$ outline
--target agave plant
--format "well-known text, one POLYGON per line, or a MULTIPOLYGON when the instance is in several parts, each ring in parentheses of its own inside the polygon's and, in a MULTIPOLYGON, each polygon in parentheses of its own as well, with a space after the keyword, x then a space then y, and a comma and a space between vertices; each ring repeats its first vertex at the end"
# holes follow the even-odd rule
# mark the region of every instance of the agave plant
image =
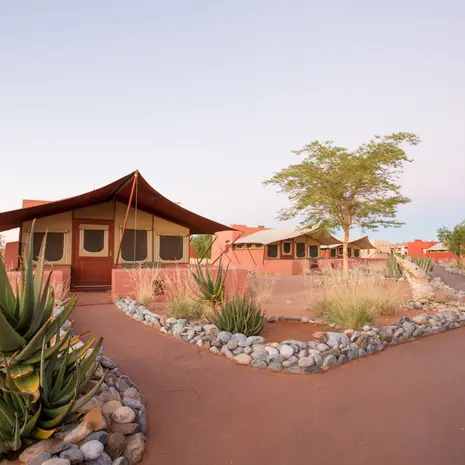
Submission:
POLYGON ((81 393, 89 382, 96 368, 96 359, 103 342, 103 338, 99 339, 98 343, 90 350, 95 338, 92 337, 78 349, 73 351, 70 347, 72 341, 68 338, 67 350, 62 354, 56 353, 47 360, 43 356, 40 365, 40 376, 41 402, 43 406, 43 412, 38 423, 42 428, 54 428, 68 419, 72 420, 75 413, 96 394, 104 379, 104 375, 87 394, 81 397, 81 393))
POLYGON ((197 286, 196 294, 200 302, 208 305, 215 309, 217 305, 223 301, 226 276, 227 276, 228 268, 224 269, 222 265, 222 261, 221 257, 218 263, 216 276, 213 277, 212 267, 208 264, 202 270, 201 263, 198 259, 196 265, 196 273, 192 272, 194 280, 197 286))
POLYGON ((54 315, 55 300, 53 288, 50 284, 52 271, 44 280, 44 265, 45 237, 42 243, 38 260, 34 272, 31 239, 26 244, 20 283, 13 289, 10 283, 2 260, 0 258, 0 451, 16 450, 21 444, 21 437, 46 438, 52 434, 55 427, 70 420, 75 412, 95 394, 103 381, 103 377, 88 394, 80 396, 95 371, 96 365, 95 361, 102 344, 102 338, 92 350, 95 340, 94 336, 82 342, 80 336, 71 336, 71 328, 65 331, 61 329, 76 304, 76 298, 71 298, 59 314, 54 315))
POLYGON ((220 310, 214 309, 213 314, 208 317, 209 321, 214 324, 222 331, 227 331, 233 333, 241 333, 250 336, 258 335, 262 330, 266 322, 266 314, 262 312, 259 305, 255 303, 253 299, 243 295, 237 295, 224 302, 220 310))
POLYGON ((14 392, 9 391, 3 380, 0 384, 0 454, 11 450, 16 451, 23 445, 24 438, 41 437, 41 431, 35 428, 41 412, 41 407, 36 408, 35 412, 31 407, 31 403, 29 399, 14 392))

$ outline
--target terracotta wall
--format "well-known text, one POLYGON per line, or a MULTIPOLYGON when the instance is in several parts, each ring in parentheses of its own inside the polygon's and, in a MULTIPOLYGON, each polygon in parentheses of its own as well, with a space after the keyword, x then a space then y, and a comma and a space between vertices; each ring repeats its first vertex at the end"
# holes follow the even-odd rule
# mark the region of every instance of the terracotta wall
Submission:
POLYGON ((19 241, 12 242, 6 243, 5 248, 4 263, 7 271, 17 269, 19 262, 19 245, 20 245, 19 241))
MULTIPOLYGON (((112 269, 112 299, 114 300, 118 297, 122 297, 131 296, 135 299, 135 287, 129 271, 121 268, 112 269)), ((239 293, 247 293, 248 289, 247 270, 242 268, 231 268, 228 272, 227 278, 225 284, 225 292, 227 296, 239 293)), ((168 267, 157 270, 153 275, 149 275, 151 279, 164 280, 171 274, 182 272, 189 273, 188 264, 180 267, 168 267)), ((213 266, 213 276, 217 275, 213 266)), ((164 300, 162 296, 159 300, 164 300)))
MULTIPOLYGON (((55 292, 58 293, 69 287, 71 272, 71 266, 61 265, 63 266, 52 266, 54 267, 46 266, 45 269, 47 274, 52 268, 51 285, 55 288, 55 292)), ((17 282, 19 283, 21 272, 19 271, 9 271, 7 273, 10 283, 15 287, 17 282)), ((57 298, 62 298, 59 294, 57 298)))
POLYGON ((428 252, 427 251, 426 256, 437 262, 453 260, 455 259, 455 255, 448 251, 443 251, 445 252, 428 252))
POLYGON ((437 241, 426 241, 420 240, 416 240, 411 242, 408 242, 408 250, 407 252, 409 256, 427 257, 427 254, 423 252, 424 248, 426 250, 432 246, 437 244, 437 241))

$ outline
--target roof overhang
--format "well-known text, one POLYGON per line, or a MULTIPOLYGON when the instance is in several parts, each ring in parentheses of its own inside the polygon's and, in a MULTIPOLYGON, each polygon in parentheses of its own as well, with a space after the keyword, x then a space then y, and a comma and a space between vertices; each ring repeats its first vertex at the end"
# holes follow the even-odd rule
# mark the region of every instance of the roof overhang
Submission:
POLYGON ((250 244, 254 243, 266 245, 285 240, 288 240, 303 236, 306 236, 313 239, 323 245, 338 243, 341 243, 338 239, 332 236, 326 229, 318 227, 314 228, 278 228, 265 230, 254 233, 238 239, 235 243, 238 244, 250 244))
POLYGON ((132 199, 132 206, 135 207, 137 198, 137 208, 143 211, 188 228, 191 234, 212 234, 216 232, 234 229, 196 214, 167 199, 158 192, 141 176, 139 172, 135 171, 103 187, 77 196, 61 200, 11 211, 0 213, 0 232, 20 227, 26 221, 62 213, 113 200, 128 204, 130 200, 132 187, 135 182, 137 195, 132 199))
MULTIPOLYGON (((368 236, 363 236, 361 237, 356 239, 352 238, 349 238, 348 247, 354 246, 359 248, 363 250, 368 249, 377 249, 377 247, 370 242, 368 238, 368 236)), ((331 244, 326 248, 334 248, 340 246, 343 242, 339 239, 337 244, 333 243, 331 244)))

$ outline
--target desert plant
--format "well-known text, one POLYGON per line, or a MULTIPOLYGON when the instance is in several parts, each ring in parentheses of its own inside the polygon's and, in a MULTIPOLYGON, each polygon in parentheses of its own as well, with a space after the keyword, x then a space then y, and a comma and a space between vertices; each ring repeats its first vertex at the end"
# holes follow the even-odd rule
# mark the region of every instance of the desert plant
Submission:
POLYGON ((148 267, 141 263, 137 263, 132 267, 126 268, 126 272, 129 274, 133 290, 134 288, 135 297, 142 305, 149 306, 153 304, 158 296, 163 293, 163 286, 162 281, 160 278, 161 269, 157 267, 148 267))
POLYGON ((208 317, 209 321, 214 324, 222 331, 227 331, 233 333, 241 333, 247 336, 253 336, 259 334, 262 330, 266 322, 266 314, 261 311, 259 304, 249 297, 242 295, 237 295, 223 302, 220 310, 214 308, 212 313, 208 317))
POLYGON ((45 236, 34 273, 33 267, 31 238, 26 245, 20 282, 15 287, 15 292, 10 283, 2 260, 0 259, 0 405, 0 451, 17 450, 21 445, 24 437, 34 436, 40 438, 48 437, 55 430, 49 429, 69 420, 69 414, 91 398, 98 389, 103 377, 87 395, 79 398, 85 380, 89 380, 95 370, 95 358, 103 340, 90 352, 94 337, 82 344, 79 336, 71 337, 71 328, 63 332, 61 328, 68 318, 76 303, 76 297, 71 299, 56 316, 53 312, 55 305, 53 288, 50 284, 52 270, 44 280, 44 266, 45 236), (61 367, 66 366, 59 371, 59 375, 48 382, 45 367, 54 362, 61 367), (46 388, 51 386, 60 395, 55 403, 50 403, 46 388), (71 379, 75 380, 74 384, 67 381, 71 379))
POLYGON ((426 273, 432 272, 431 271, 433 267, 433 262, 431 258, 427 257, 421 257, 415 256, 413 257, 412 258, 412 262, 416 265, 423 271, 426 273))
POLYGON ((360 282, 349 282, 335 286, 329 287, 321 299, 316 302, 315 307, 317 315, 324 318, 345 328, 359 328, 367 324, 371 324, 376 316, 381 315, 395 315, 398 305, 398 298, 396 284, 389 283, 384 280, 376 278, 367 278, 360 282))
POLYGON ((200 260, 197 260, 196 265, 196 272, 192 272, 193 278, 197 288, 194 292, 197 296, 199 301, 204 304, 209 306, 214 309, 223 301, 224 295, 225 282, 229 267, 223 268, 222 259, 220 258, 216 267, 217 268, 215 277, 213 277, 213 268, 211 265, 207 265, 202 268, 200 260))
POLYGON ((183 299, 175 299, 168 303, 169 309, 171 314, 176 318, 189 319, 189 320, 196 319, 200 318, 203 314, 204 308, 202 304, 193 300, 189 298, 183 299))
POLYGON ((253 295, 256 302, 260 304, 266 303, 270 302, 273 291, 276 285, 279 280, 279 275, 275 274, 255 272, 250 271, 247 276, 248 280, 249 288, 253 295))
POLYGON ((403 271, 396 259, 395 255, 389 255, 386 260, 386 268, 385 272, 387 277, 394 279, 399 279, 403 277, 403 271))

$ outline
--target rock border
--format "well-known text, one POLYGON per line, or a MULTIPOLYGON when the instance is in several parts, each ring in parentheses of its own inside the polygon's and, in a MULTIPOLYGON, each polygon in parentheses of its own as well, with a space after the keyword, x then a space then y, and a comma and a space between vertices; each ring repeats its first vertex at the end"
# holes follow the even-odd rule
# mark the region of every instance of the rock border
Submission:
MULTIPOLYGON (((155 328, 164 333, 181 339, 200 348, 207 349, 215 355, 223 355, 241 365, 249 365, 256 368, 267 369, 278 372, 299 373, 313 373, 325 371, 332 366, 340 364, 382 351, 389 346, 411 341, 425 336, 460 327, 465 321, 465 303, 451 301, 449 309, 429 315, 425 314, 401 318, 393 324, 379 327, 365 325, 361 331, 348 329, 341 333, 335 332, 320 331, 313 334, 315 341, 308 342, 293 340, 267 343, 261 335, 248 337, 239 333, 234 334, 220 330, 213 324, 206 324, 199 322, 190 322, 186 319, 178 319, 153 313, 137 301, 127 296, 116 301, 115 305, 129 317, 148 326, 155 328)), ((278 317, 274 320, 300 321, 306 323, 315 322, 305 317, 278 317)))
MULTIPOLYGON (((103 349, 97 358, 98 363, 97 368, 89 384, 87 391, 105 374, 105 377, 98 394, 80 409, 79 413, 83 415, 78 421, 57 429, 50 439, 42 440, 23 450, 19 456, 20 463, 30 465, 75 465, 79 464, 96 465, 133 465, 139 463, 144 453, 147 431, 147 414, 143 399, 136 386, 128 376, 120 373, 117 364, 103 354, 103 349)), ((70 327, 71 321, 66 321, 61 330, 63 332, 70 327)), ((59 308, 55 313, 59 313, 59 308)))

